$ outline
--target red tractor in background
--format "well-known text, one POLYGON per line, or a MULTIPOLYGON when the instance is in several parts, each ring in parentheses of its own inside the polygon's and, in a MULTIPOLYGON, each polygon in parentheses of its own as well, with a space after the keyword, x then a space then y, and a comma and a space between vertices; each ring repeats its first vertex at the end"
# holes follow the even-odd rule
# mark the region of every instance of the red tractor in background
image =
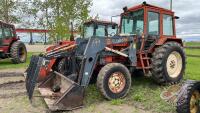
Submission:
POLYGON ((11 61, 15 64, 22 63, 26 62, 27 55, 27 51, 25 46, 24 43, 21 42, 17 36, 16 33, 14 25, 8 24, 1 21, 0 22, 0 59, 11 58, 11 61))
MULTIPOLYGON (((44 75, 44 77, 38 88, 48 106, 52 110, 70 110, 78 108, 83 105, 84 94, 85 90, 93 78, 96 78, 96 84, 98 89, 105 98, 109 100, 125 97, 129 92, 131 85, 131 75, 138 70, 142 70, 145 75, 150 74, 153 79, 159 84, 175 84, 182 80, 184 74, 186 62, 186 58, 183 46, 182 40, 176 37, 175 23, 175 19, 178 19, 171 10, 169 10, 148 4, 145 1, 143 4, 129 8, 125 7, 123 9, 124 11, 121 15, 119 30, 119 33, 114 35, 107 35, 106 26, 99 25, 97 24, 85 25, 83 31, 83 37, 78 38, 74 41, 49 49, 45 54, 37 56, 32 56, 30 64, 27 70, 26 85, 27 93, 31 101, 38 78, 44 75), (60 63, 61 59, 64 62, 60 63)), ((112 29, 115 29, 113 25, 112 29)))

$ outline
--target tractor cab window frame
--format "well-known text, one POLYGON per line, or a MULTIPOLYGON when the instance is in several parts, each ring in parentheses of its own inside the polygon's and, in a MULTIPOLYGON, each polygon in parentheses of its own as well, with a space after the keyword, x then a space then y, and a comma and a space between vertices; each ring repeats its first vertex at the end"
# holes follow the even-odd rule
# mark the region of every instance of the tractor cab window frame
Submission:
POLYGON ((11 34, 13 34, 11 30, 11 28, 4 28, 4 37, 7 38, 13 37, 13 35, 11 34))
POLYGON ((173 36, 174 34, 174 29, 173 22, 174 24, 173 20, 174 22, 173 17, 174 16, 167 14, 163 14, 163 27, 162 25, 163 29, 163 35, 166 36, 173 36))
POLYGON ((118 26, 116 25, 107 25, 107 36, 111 36, 111 37, 117 34, 118 30, 118 26), (114 27, 113 28, 113 26, 114 26, 114 27))
POLYGON ((93 24, 90 24, 82 26, 84 27, 83 30, 83 38, 88 39, 93 36, 94 36, 94 25, 93 24))
POLYGON ((139 35, 143 35, 141 34, 144 33, 144 9, 140 9, 136 11, 127 12, 129 13, 122 15, 121 21, 120 32, 123 34, 130 34, 137 35, 135 34, 139 35))
POLYGON ((147 34, 153 36, 159 36, 160 34, 160 13, 152 11, 148 11, 148 15, 147 13, 148 17, 147 22, 147 34))
POLYGON ((96 26, 98 27, 93 29, 95 29, 94 36, 99 37, 105 37, 106 35, 106 26, 104 25, 100 25, 100 24, 96 26))

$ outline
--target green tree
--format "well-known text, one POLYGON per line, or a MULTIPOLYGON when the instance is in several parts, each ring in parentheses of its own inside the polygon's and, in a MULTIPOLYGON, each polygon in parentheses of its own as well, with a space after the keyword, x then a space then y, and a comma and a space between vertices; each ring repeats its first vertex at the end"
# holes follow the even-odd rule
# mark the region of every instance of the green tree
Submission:
POLYGON ((16 12, 17 7, 16 2, 18 1, 12 0, 1 0, 0 9, 0 20, 2 20, 8 23, 19 22, 20 18, 19 16, 15 14, 16 12))
POLYGON ((74 28, 76 29, 88 18, 89 10, 90 5, 91 7, 92 1, 90 0, 42 0, 44 1, 38 0, 34 0, 33 5, 30 10, 31 13, 33 9, 35 11, 37 12, 32 15, 38 15, 36 14, 40 13, 40 16, 36 16, 38 19, 38 25, 46 29, 48 29, 52 31, 50 34, 50 36, 54 38, 54 40, 59 41, 57 40, 67 39, 70 37, 67 35, 66 34, 70 32, 70 22, 73 22, 74 28))

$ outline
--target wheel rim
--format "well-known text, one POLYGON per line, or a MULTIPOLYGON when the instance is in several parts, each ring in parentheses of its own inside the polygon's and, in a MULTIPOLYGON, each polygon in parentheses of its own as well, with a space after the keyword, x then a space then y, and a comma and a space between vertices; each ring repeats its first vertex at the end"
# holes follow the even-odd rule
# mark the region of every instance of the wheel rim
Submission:
POLYGON ((125 79, 124 75, 120 72, 116 72, 112 74, 109 78, 109 80, 108 85, 110 90, 114 93, 118 93, 122 91, 124 89, 126 80, 125 79))
POLYGON ((168 56, 167 62, 166 66, 167 64, 167 71, 169 76, 173 78, 174 78, 178 77, 181 72, 182 68, 182 58, 180 54, 181 53, 179 53, 175 51, 173 52, 168 56))
POLYGON ((24 47, 20 47, 19 50, 19 56, 20 60, 24 60, 26 58, 26 54, 25 49, 24 47))
POLYGON ((193 92, 190 100, 190 113, 197 113, 199 108, 199 104, 200 96, 199 90, 198 92, 197 90, 193 92))

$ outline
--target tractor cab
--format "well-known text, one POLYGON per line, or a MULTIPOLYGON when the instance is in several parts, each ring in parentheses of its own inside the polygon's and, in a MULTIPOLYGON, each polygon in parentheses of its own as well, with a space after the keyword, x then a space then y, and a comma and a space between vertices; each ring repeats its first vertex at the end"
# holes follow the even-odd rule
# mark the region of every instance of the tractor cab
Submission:
POLYGON ((5 46, 11 46, 9 45, 13 42, 11 41, 17 40, 16 34, 15 31, 14 26, 12 25, 7 24, 0 21, 0 51, 4 52, 2 51, 8 52, 8 49, 10 49, 5 46))
POLYGON ((111 37, 117 34, 118 30, 118 24, 117 24, 113 22, 102 21, 96 20, 91 20, 89 21, 84 23, 83 26, 83 34, 82 32, 83 38, 98 37, 111 37))
POLYGON ((12 63, 18 64, 19 63, 24 63, 26 61, 27 53, 26 48, 24 44, 25 43, 20 42, 18 37, 17 37, 14 25, 13 25, 6 23, 0 21, 0 59, 11 58, 12 63))
POLYGON ((175 24, 175 19, 178 19, 178 17, 174 16, 174 12, 173 12, 170 10, 162 8, 148 4, 145 2, 143 2, 143 4, 129 8, 125 7, 123 8, 124 12, 121 14, 120 33, 121 35, 130 36, 138 36, 136 37, 140 40, 138 44, 141 45, 144 43, 145 47, 141 46, 142 47, 137 49, 146 50, 151 49, 152 43, 153 42, 155 42, 155 45, 161 45, 166 41, 177 41, 181 43, 181 39, 177 39, 176 37, 175 24))

